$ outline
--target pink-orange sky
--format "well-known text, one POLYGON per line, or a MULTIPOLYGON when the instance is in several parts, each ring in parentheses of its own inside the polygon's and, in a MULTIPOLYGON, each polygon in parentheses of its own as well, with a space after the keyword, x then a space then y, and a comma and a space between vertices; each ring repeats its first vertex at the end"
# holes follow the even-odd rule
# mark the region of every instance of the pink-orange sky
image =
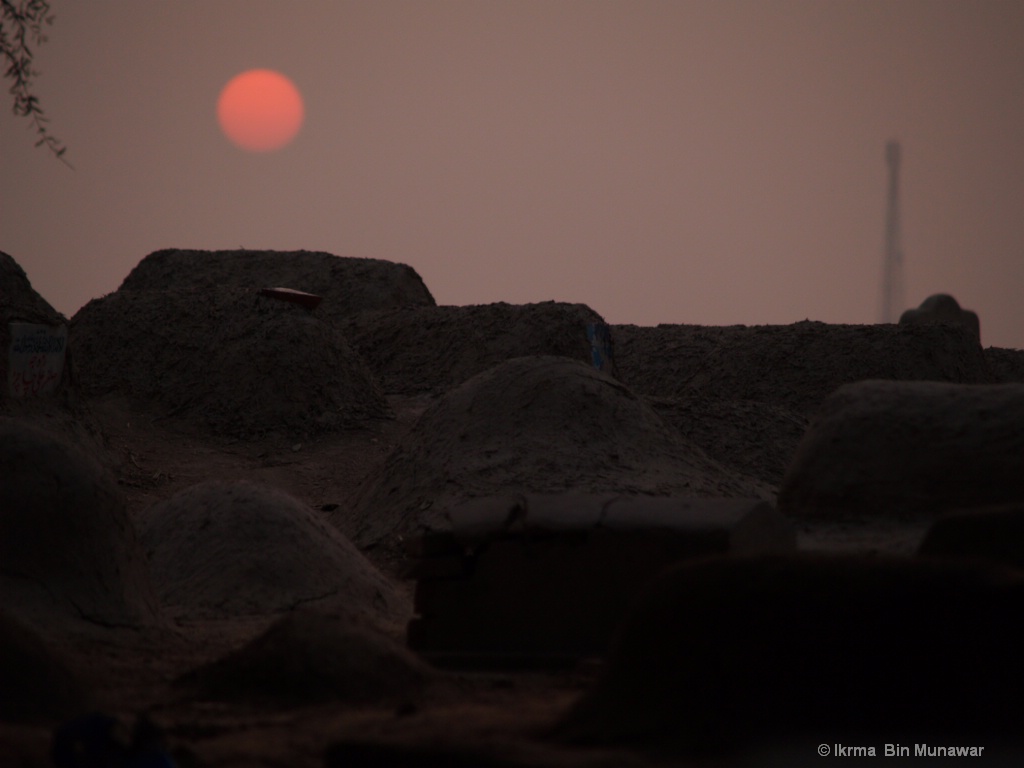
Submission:
POLYGON ((885 142, 896 138, 902 143, 902 227, 907 305, 915 305, 933 292, 949 292, 981 315, 983 344, 1024 348, 1024 4, 1016 0, 466 0, 367 1, 181 0, 171 3, 53 0, 56 22, 38 53, 36 91, 75 171, 34 146, 27 121, 11 116, 9 96, 0 115, 0 247, 20 263, 39 292, 68 317, 91 298, 113 291, 142 256, 161 247, 305 249, 407 262, 420 273, 440 304, 562 300, 587 303, 612 323, 763 324, 810 320, 865 324, 879 320, 886 192, 885 142), (274 154, 250 154, 231 145, 218 129, 214 104, 229 78, 255 66, 276 69, 295 81, 306 101, 306 123, 294 143, 274 154))

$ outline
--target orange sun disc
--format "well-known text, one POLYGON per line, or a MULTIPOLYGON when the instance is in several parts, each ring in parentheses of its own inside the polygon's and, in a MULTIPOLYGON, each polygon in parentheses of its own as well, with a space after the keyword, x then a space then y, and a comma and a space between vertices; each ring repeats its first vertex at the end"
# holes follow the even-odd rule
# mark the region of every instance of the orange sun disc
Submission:
POLYGON ((243 149, 255 152, 268 152, 282 148, 295 137, 302 125, 305 111, 301 95, 290 79, 275 71, 266 69, 253 69, 235 76, 223 88, 217 102, 217 118, 222 131, 235 144, 243 149))

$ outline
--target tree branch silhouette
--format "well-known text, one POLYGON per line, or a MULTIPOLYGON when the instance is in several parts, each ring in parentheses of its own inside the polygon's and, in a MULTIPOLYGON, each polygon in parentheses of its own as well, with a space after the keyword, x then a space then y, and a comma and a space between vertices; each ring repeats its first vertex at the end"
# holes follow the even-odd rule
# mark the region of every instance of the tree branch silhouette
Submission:
POLYGON ((32 93, 32 81, 39 73, 33 68, 33 47, 46 42, 44 27, 52 24, 54 19, 48 0, 0 0, 0 53, 6 66, 4 76, 14 81, 9 90, 14 98, 13 111, 16 116, 28 117, 37 137, 36 146, 46 146, 62 162, 71 167, 64 155, 67 148, 49 131, 48 120, 40 106, 38 98, 32 93))

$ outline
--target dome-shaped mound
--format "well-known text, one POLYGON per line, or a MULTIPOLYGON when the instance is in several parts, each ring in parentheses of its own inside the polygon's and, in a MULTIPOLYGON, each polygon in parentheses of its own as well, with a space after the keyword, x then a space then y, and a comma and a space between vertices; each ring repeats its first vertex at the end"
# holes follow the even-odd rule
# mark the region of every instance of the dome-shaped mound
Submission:
POLYGON ((768 490, 754 481, 732 473, 684 440, 623 384, 580 361, 555 356, 517 357, 476 376, 451 391, 425 411, 382 468, 360 488, 348 515, 335 515, 335 522, 361 547, 372 546, 396 536, 447 527, 445 508, 468 498, 512 491, 551 493, 569 491, 747 497, 771 495, 768 490))
POLYGON ((443 392, 510 358, 533 355, 558 355, 591 362, 593 351, 587 333, 587 324, 604 324, 601 316, 585 305, 550 301, 516 306, 502 302, 484 305, 412 307, 354 317, 346 325, 346 335, 381 381, 383 389, 389 393, 443 392))
POLYGON ((30 627, 0 611, 0 720, 14 722, 63 719, 81 713, 89 704, 84 687, 63 659, 57 654, 30 627))
POLYGON ((898 382, 869 380, 846 385, 828 397, 795 453, 779 491, 779 510, 795 518, 825 518, 837 516, 895 517, 938 514, 952 509, 1024 502, 1024 483, 1020 480, 1024 450, 1024 384, 964 385, 933 382, 898 382))
POLYGON ((418 694, 436 673, 406 648, 372 627, 363 625, 347 616, 300 610, 283 617, 250 643, 226 656, 185 675, 179 683, 197 690, 201 696, 221 700, 265 701, 274 705, 301 706, 332 701, 355 705, 401 704, 418 694))
POLYGON ((75 370, 83 393, 94 397, 115 391, 161 409, 166 413, 202 424, 217 433, 249 438, 277 432, 299 437, 346 428, 363 420, 388 416, 388 407, 370 371, 333 325, 319 320, 297 306, 242 289, 224 288, 199 291, 121 291, 90 302, 73 317, 71 333, 75 370))
POLYGON ((906 310, 902 314, 899 320, 899 325, 918 324, 931 324, 944 323, 958 325, 969 331, 979 344, 981 340, 979 317, 975 312, 961 308, 960 304, 953 296, 946 294, 934 294, 925 299, 919 307, 906 310))
POLYGON ((324 317, 339 318, 361 312, 385 310, 406 306, 433 306, 435 302, 420 276, 408 265, 378 259, 341 257, 323 252, 298 251, 232 250, 209 251, 181 249, 164 249, 148 255, 126 277, 119 290, 162 290, 183 288, 204 291, 219 287, 258 288, 285 287, 319 295, 324 300, 316 312, 324 317))
POLYGON ((693 391, 685 397, 670 398, 644 397, 646 401, 667 424, 677 429, 682 436, 702 448, 711 458, 728 467, 757 479, 774 488, 779 486, 797 448, 809 425, 809 420, 803 413, 769 402, 750 400, 730 400, 693 391))
POLYGON ((974 743, 968 738, 1017 739, 1024 711, 1018 693, 1024 665, 1019 649, 1024 637, 1018 625, 1008 626, 1005 617, 1020 611, 1024 582, 1018 572, 977 563, 870 557, 797 555, 708 559, 674 567, 655 582, 621 630, 601 677, 567 714, 556 730, 558 737, 576 742, 665 747, 685 751, 742 749, 765 743, 810 745, 845 741, 855 734, 869 744, 878 739, 906 742, 974 743))
POLYGON ((0 418, 0 595, 5 605, 16 607, 24 616, 48 621, 57 616, 81 618, 103 624, 130 625, 154 622, 157 610, 146 561, 117 486, 93 460, 54 435, 14 419, 0 418))
POLYGON ((207 483, 193 486, 143 512, 139 522, 140 537, 149 556, 155 586, 163 604, 184 618, 212 618, 275 613, 316 601, 397 621, 404 609, 394 587, 343 535, 317 516, 313 510, 282 491, 246 483, 207 483))

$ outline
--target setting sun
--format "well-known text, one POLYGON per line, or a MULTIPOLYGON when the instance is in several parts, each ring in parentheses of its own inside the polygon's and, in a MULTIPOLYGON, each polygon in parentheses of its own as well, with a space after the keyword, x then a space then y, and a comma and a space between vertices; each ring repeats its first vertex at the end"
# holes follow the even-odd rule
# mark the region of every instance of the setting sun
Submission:
POLYGON ((255 69, 241 73, 230 80, 221 92, 217 104, 217 116, 221 129, 230 140, 242 149, 255 152, 267 152, 282 148, 296 136, 304 120, 304 104, 300 93, 290 79, 273 70, 255 69))

